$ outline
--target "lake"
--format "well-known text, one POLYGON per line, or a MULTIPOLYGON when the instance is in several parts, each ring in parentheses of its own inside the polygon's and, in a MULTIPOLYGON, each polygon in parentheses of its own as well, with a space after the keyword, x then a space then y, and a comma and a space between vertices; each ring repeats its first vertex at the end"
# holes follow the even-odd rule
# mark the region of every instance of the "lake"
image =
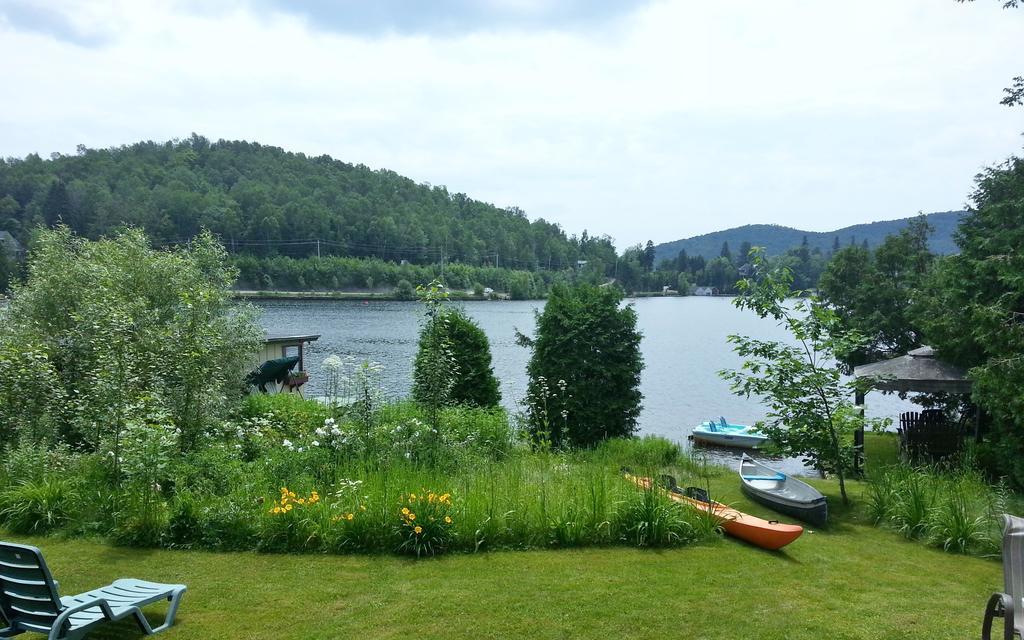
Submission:
MULTIPOLYGON (((639 419, 640 434, 657 434, 686 444, 691 429, 702 421, 723 416, 733 423, 749 424, 765 417, 765 409, 757 399, 736 398, 716 372, 742 364, 727 344, 727 335, 737 333, 764 339, 787 339, 787 334, 772 322, 733 307, 731 298, 690 296, 628 300, 636 308, 645 364, 642 376, 643 409, 639 419)), ((312 378, 305 389, 306 397, 324 394, 321 363, 328 355, 348 355, 381 363, 384 367, 383 380, 388 395, 399 397, 409 394, 422 310, 419 302, 369 301, 289 300, 259 302, 263 324, 269 334, 320 334, 322 338, 308 346, 304 362, 312 378)), ((542 301, 476 301, 459 303, 479 324, 490 340, 495 373, 500 382, 504 407, 517 412, 527 388, 526 367, 530 352, 514 342, 516 329, 532 336, 535 311, 543 305, 542 301)), ((913 405, 894 396, 868 394, 867 415, 893 418, 913 405)), ((712 459, 732 464, 739 459, 738 451, 702 448, 712 459)), ((792 473, 805 470, 798 460, 771 461, 792 473)))

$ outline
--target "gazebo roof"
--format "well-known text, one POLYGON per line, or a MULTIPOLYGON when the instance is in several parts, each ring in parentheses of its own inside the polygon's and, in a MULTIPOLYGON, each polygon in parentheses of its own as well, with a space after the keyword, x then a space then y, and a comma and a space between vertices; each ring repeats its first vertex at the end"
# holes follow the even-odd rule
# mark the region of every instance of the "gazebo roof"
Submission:
POLYGON ((924 346, 892 359, 855 367, 854 377, 864 379, 872 379, 872 389, 886 391, 967 394, 971 393, 971 383, 963 369, 936 358, 934 349, 928 346, 924 346))

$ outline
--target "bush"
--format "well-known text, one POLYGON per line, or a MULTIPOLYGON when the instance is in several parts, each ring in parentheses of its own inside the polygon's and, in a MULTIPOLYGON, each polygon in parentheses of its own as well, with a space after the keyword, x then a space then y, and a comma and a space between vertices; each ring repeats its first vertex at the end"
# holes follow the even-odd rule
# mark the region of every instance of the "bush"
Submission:
MULTIPOLYGON (((376 408, 370 429, 342 418, 311 430, 305 419, 294 418, 297 431, 287 446, 278 435, 238 434, 236 422, 210 435, 202 448, 167 461, 168 435, 160 425, 138 425, 128 432, 119 486, 107 454, 74 455, 25 445, 11 452, 2 468, 9 484, 0 494, 0 522, 21 533, 61 532, 76 535, 100 535, 125 545, 220 550, 260 550, 272 552, 397 553, 423 557, 448 552, 508 548, 577 547, 614 544, 653 546, 683 544, 715 533, 696 513, 665 502, 664 495, 645 496, 621 477, 620 466, 629 463, 652 476, 665 471, 699 482, 705 471, 674 444, 657 437, 607 441, 597 449, 561 453, 533 452, 517 446, 504 410, 448 406, 440 413, 441 431, 434 433, 417 403, 405 402, 376 408), (44 471, 51 462, 60 474, 44 471)), ((267 419, 254 408, 304 407, 291 400, 245 403, 253 424, 267 419)))
POLYGON ((415 289, 409 280, 403 279, 402 278, 397 284, 394 290, 395 297, 400 300, 416 300, 416 295, 415 289))
POLYGON ((591 446, 606 438, 631 435, 636 429, 641 406, 640 379, 643 363, 639 348, 641 336, 636 328, 637 316, 632 306, 620 307, 623 296, 618 288, 583 285, 572 288, 559 284, 553 288, 544 310, 536 314, 537 332, 534 340, 520 335, 520 341, 533 349, 528 368, 529 377, 527 418, 535 438, 555 445, 591 446))
POLYGON ((913 468, 900 465, 887 468, 871 480, 868 486, 867 514, 879 525, 891 527, 911 539, 917 539, 949 551, 982 555, 999 554, 1001 546, 1001 515, 1013 509, 1005 484, 989 485, 978 472, 968 469, 954 470, 934 468, 913 468))
MULTIPOLYGON (((416 367, 425 367, 429 358, 434 357, 433 350, 444 348, 457 366, 453 373, 451 387, 448 393, 448 402, 481 407, 493 407, 499 405, 501 398, 498 382, 494 375, 488 337, 479 326, 460 309, 442 308, 437 311, 438 317, 424 325, 420 338, 420 345, 416 360, 416 367)), ((414 397, 423 402, 428 393, 426 382, 427 373, 416 377, 424 382, 414 387, 414 397)))
POLYGON ((619 525, 624 540, 638 547, 667 547, 689 542, 696 538, 696 533, 690 522, 693 511, 675 502, 662 492, 653 488, 639 490, 628 500, 620 514, 619 525))
POLYGON ((10 422, 20 433, 7 435, 6 446, 15 435, 38 439, 44 435, 95 450, 107 439, 116 443, 127 423, 163 412, 181 432, 181 449, 194 448, 206 427, 224 415, 241 390, 241 380, 262 335, 250 307, 236 304, 230 292, 236 273, 226 265, 226 251, 208 234, 199 234, 185 250, 155 251, 140 230, 127 230, 110 239, 91 241, 78 238, 65 228, 39 231, 32 246, 26 283, 16 287, 0 328, 0 406, 25 412, 23 419, 10 422), (13 375, 8 365, 19 357, 26 375, 13 375), (12 404, 11 398, 28 398, 12 404))
POLYGON ((71 481, 53 476, 49 476, 39 480, 29 479, 9 487, 0 497, 0 518, 6 528, 15 533, 26 534, 36 534, 49 532, 63 527, 70 521, 75 494, 71 481))
POLYGON ((452 515, 451 493, 436 493, 422 488, 419 493, 411 493, 400 496, 401 504, 396 534, 401 540, 397 550, 401 553, 413 555, 417 557, 437 555, 447 550, 452 541, 453 520, 452 515))
POLYGON ((266 421, 259 426, 268 436, 293 438, 311 432, 323 424, 326 419, 332 417, 330 408, 321 402, 304 398, 297 394, 287 393, 277 394, 251 394, 245 397, 240 413, 240 418, 247 419, 262 418, 266 421))

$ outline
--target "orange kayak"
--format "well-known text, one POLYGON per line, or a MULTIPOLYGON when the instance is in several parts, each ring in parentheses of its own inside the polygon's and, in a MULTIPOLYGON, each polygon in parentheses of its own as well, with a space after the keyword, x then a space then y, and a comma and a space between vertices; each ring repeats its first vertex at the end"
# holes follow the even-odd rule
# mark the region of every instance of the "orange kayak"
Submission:
MULTIPOLYGON (((717 502, 709 502, 701 501, 673 491, 665 491, 673 500, 714 515, 720 518, 723 528, 727 534, 762 548, 772 550, 780 549, 797 539, 803 532, 802 526, 770 521, 747 514, 717 502)), ((652 489, 652 479, 645 477, 626 476, 643 489, 652 489)))

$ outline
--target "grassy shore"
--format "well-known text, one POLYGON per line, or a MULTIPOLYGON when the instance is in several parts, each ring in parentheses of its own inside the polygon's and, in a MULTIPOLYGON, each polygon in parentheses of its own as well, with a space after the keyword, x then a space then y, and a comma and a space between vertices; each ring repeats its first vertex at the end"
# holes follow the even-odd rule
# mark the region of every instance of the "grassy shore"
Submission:
MULTIPOLYGON (((997 561, 946 553, 906 540, 895 533, 870 526, 858 508, 839 512, 831 530, 809 532, 782 552, 766 552, 727 538, 671 551, 603 549, 455 554, 424 562, 387 556, 280 555, 123 549, 92 541, 15 537, 43 548, 64 592, 71 594, 124 575, 189 585, 178 623, 166 638, 315 638, 338 637, 393 638, 621 638, 733 638, 749 636, 766 639, 875 638, 959 638, 976 636, 986 597, 1002 583, 997 561)), ((744 499, 731 476, 714 479, 712 489, 721 500, 758 515, 778 516, 744 499)), ((814 481, 837 506, 838 492, 834 481, 814 481)), ((853 497, 863 505, 862 483, 852 483, 853 497)), ((121 629, 95 637, 133 637, 121 629)))

